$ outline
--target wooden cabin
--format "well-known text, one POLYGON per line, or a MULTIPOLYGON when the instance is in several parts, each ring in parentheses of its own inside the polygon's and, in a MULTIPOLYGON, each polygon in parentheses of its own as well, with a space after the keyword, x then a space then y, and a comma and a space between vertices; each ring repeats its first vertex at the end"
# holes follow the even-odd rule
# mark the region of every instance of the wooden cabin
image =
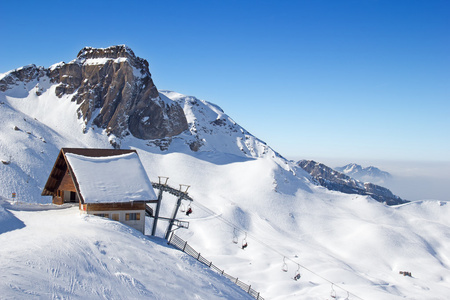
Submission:
POLYGON ((108 218, 121 222, 144 233, 145 227, 145 217, 146 203, 155 203, 157 198, 149 179, 136 151, 137 150, 107 149, 62 148, 54 164, 42 193, 43 196, 52 196, 52 203, 59 205, 66 203, 78 203, 81 212, 108 218))

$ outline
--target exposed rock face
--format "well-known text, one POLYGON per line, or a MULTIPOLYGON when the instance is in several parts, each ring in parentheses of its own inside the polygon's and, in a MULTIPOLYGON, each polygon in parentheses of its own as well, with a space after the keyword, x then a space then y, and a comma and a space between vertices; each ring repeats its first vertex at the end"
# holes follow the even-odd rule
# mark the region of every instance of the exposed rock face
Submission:
POLYGON ((123 45, 100 49, 86 47, 79 52, 76 59, 68 63, 61 63, 53 66, 48 69, 36 68, 34 65, 15 70, 0 80, 0 90, 4 91, 18 80, 22 81, 31 80, 45 75, 49 77, 51 82, 58 85, 55 92, 58 97, 65 95, 72 95, 72 101, 76 101, 80 106, 78 110, 79 117, 84 119, 86 124, 91 123, 120 138, 130 133, 134 136, 141 139, 155 139, 174 136, 189 128, 182 107, 177 103, 162 100, 152 80, 147 61, 135 56, 131 49, 123 45))
POLYGON ((395 205, 408 202, 393 194, 389 189, 370 183, 363 183, 348 176, 332 169, 323 164, 310 160, 303 160, 296 163, 306 171, 322 186, 326 187, 327 189, 334 190, 349 194, 353 194, 368 195, 377 201, 385 203, 388 205, 395 205))
POLYGON ((87 122, 93 119, 93 124, 105 129, 119 137, 127 135, 127 129, 135 137, 143 139, 154 139, 177 135, 188 128, 186 119, 182 108, 176 103, 167 104, 160 99, 158 91, 152 80, 147 61, 135 56, 132 50, 125 46, 115 46, 104 49, 96 49, 88 47, 81 50, 75 60, 68 64, 64 64, 52 70, 51 75, 52 80, 61 83, 56 91, 57 95, 68 94, 77 91, 72 100, 80 104, 79 112, 87 122))
POLYGON ((5 92, 9 87, 9 86, 17 84, 18 82, 22 82, 27 83, 33 80, 46 74, 46 70, 42 67, 36 67, 34 64, 22 67, 15 70, 7 73, 0 81, 0 91, 5 92))

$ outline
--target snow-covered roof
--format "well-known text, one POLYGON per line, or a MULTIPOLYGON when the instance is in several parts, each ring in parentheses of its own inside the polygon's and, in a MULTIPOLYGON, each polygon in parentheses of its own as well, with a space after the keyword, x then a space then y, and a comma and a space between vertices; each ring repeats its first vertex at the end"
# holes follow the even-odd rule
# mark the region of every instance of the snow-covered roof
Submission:
POLYGON ((143 166, 136 152, 112 156, 98 157, 85 156, 72 153, 65 153, 66 158, 72 170, 78 184, 79 191, 84 199, 84 203, 120 203, 124 202, 154 200, 157 199, 151 183, 143 166))

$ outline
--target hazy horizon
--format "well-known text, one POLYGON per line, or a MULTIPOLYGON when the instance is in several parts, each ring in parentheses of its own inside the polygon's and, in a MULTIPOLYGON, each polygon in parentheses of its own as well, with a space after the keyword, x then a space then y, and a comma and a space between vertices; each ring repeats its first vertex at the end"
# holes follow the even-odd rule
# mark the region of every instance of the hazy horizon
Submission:
POLYGON ((412 201, 423 200, 435 200, 450 201, 450 195, 448 191, 450 184, 450 161, 432 161, 388 160, 379 160, 344 158, 318 157, 304 157, 296 156, 287 158, 294 161, 304 159, 313 160, 324 164, 332 168, 341 167, 350 163, 355 163, 365 167, 373 166, 379 168, 380 170, 389 172, 394 177, 380 185, 390 189, 396 195, 404 199, 412 201))

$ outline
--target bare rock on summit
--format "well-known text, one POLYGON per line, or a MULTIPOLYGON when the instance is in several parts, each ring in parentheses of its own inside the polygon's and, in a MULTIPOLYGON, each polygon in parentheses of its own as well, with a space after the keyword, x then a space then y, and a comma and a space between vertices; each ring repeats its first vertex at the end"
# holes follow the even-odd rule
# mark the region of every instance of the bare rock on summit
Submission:
POLYGON ((148 62, 144 59, 135 56, 132 50, 126 46, 122 45, 101 49, 86 47, 79 52, 76 59, 68 63, 61 63, 48 70, 48 75, 53 83, 59 83, 55 92, 58 97, 73 94, 72 101, 76 101, 80 105, 78 113, 87 123, 91 122, 95 125, 118 137, 122 137, 130 133, 134 136, 141 139, 153 139, 174 136, 188 129, 186 118, 180 105, 175 102, 168 103, 162 100, 152 79, 148 67, 148 62))

